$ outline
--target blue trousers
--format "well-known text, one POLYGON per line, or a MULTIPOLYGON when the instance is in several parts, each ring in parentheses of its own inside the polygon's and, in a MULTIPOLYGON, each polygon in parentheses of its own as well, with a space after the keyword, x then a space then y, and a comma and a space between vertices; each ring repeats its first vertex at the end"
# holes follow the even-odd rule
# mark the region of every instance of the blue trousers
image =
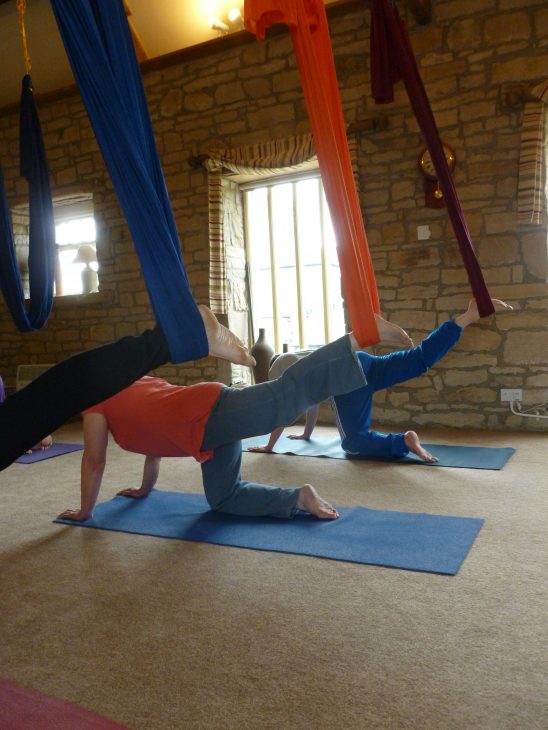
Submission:
POLYGON ((289 425, 310 407, 334 395, 351 392, 364 385, 365 377, 357 357, 350 347, 350 339, 346 336, 315 351, 288 368, 278 379, 242 389, 223 388, 206 426, 202 450, 214 449, 214 457, 202 465, 203 484, 206 497, 212 509, 228 513, 251 516, 271 516, 287 518, 294 516, 300 488, 280 488, 246 481, 241 478, 242 439, 269 433, 278 427, 289 425))
POLYGON ((458 342, 463 329, 453 321, 449 320, 433 331, 420 345, 409 350, 394 352, 384 356, 376 356, 361 352, 357 354, 367 382, 365 386, 350 394, 338 396, 333 399, 343 449, 351 456, 363 457, 401 458, 409 452, 404 440, 404 433, 394 433, 384 434, 370 429, 374 393, 421 375, 441 359, 458 342))

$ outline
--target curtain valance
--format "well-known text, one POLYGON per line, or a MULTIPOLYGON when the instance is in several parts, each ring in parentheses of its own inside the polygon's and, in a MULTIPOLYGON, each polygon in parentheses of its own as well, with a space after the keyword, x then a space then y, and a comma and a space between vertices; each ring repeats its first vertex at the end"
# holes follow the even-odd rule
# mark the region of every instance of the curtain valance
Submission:
POLYGON ((548 182, 547 177, 548 135, 548 79, 534 87, 529 94, 539 100, 525 103, 523 115, 519 164, 518 201, 518 223, 524 225, 534 224, 539 225, 543 223, 543 213, 546 203, 548 182))

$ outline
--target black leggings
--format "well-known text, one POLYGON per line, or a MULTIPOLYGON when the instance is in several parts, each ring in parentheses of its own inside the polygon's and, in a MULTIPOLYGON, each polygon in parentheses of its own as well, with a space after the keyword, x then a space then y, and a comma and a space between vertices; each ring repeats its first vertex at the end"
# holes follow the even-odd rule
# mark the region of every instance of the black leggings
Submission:
POLYGON ((160 324, 152 330, 147 330, 135 337, 125 337, 115 342, 80 353, 57 364, 24 388, 10 396, 0 405, 0 470, 4 469, 43 438, 54 431, 80 412, 116 394, 155 368, 164 364, 170 360, 170 353, 160 324))

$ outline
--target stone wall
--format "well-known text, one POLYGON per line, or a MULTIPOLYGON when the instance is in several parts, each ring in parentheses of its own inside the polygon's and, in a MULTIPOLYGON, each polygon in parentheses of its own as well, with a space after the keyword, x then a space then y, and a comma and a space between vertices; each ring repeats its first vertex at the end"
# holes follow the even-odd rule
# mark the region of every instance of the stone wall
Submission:
MULTIPOLYGON (((491 293, 512 303, 517 312, 467 329, 457 349, 427 375, 378 396, 376 414, 386 428, 422 424, 480 428, 544 429, 546 422, 512 416, 499 401, 500 387, 523 387, 525 403, 548 401, 548 302, 545 227, 518 227, 516 221, 516 189, 522 109, 504 106, 504 86, 517 83, 529 86, 545 77, 548 66, 548 14, 544 0, 435 0, 432 24, 418 27, 399 2, 410 29, 411 38, 442 137, 456 150, 455 182, 491 293)), ((349 2, 330 10, 330 26, 345 119, 349 123, 383 113, 388 127, 361 135, 359 153, 361 198, 384 314, 410 330, 416 341, 451 314, 465 307, 471 293, 445 211, 425 207, 417 157, 423 144, 402 85, 398 84, 394 103, 374 108, 369 91, 369 13, 363 2, 349 2), (417 241, 418 225, 429 225, 432 236, 426 241, 417 241)), ((185 52, 171 56, 168 63, 151 62, 143 66, 144 81, 163 167, 181 237, 185 262, 196 301, 208 301, 208 204, 206 172, 189 165, 188 158, 219 144, 228 147, 310 131, 291 44, 286 33, 277 33, 261 44, 247 37, 236 43, 218 39, 197 53, 185 52)), ((0 373, 13 385, 16 363, 50 362, 149 325, 152 321, 148 299, 130 238, 79 97, 75 94, 39 105, 55 195, 76 189, 93 193, 97 220, 101 287, 99 294, 57 299, 48 325, 41 333, 17 334, 4 307, 0 301, 0 373)), ((0 156, 11 206, 22 201, 27 191, 17 174, 18 135, 16 110, 0 113, 0 156)), ((175 382, 230 378, 230 370, 210 358, 195 364, 163 367, 161 374, 175 382)))

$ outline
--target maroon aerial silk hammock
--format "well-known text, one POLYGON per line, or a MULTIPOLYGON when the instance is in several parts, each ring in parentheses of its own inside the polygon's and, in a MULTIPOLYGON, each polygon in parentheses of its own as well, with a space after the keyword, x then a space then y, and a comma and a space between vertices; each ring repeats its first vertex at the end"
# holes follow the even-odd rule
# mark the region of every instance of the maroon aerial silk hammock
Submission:
POLYGON ((374 315, 380 312, 379 299, 351 164, 324 4, 321 0, 246 0, 244 14, 246 27, 260 39, 264 38, 266 28, 273 23, 284 23, 289 26, 300 75, 322 178, 335 232, 342 282, 353 332, 360 346, 364 347, 380 342, 374 315))
POLYGON ((494 309, 474 248, 443 149, 442 142, 435 121, 404 25, 399 16, 396 5, 390 0, 373 0, 371 11, 371 73, 372 93, 377 103, 387 103, 393 101, 393 84, 401 78, 404 82, 410 102, 430 153, 469 280, 472 291, 477 303, 480 316, 484 317, 493 313, 494 309))

